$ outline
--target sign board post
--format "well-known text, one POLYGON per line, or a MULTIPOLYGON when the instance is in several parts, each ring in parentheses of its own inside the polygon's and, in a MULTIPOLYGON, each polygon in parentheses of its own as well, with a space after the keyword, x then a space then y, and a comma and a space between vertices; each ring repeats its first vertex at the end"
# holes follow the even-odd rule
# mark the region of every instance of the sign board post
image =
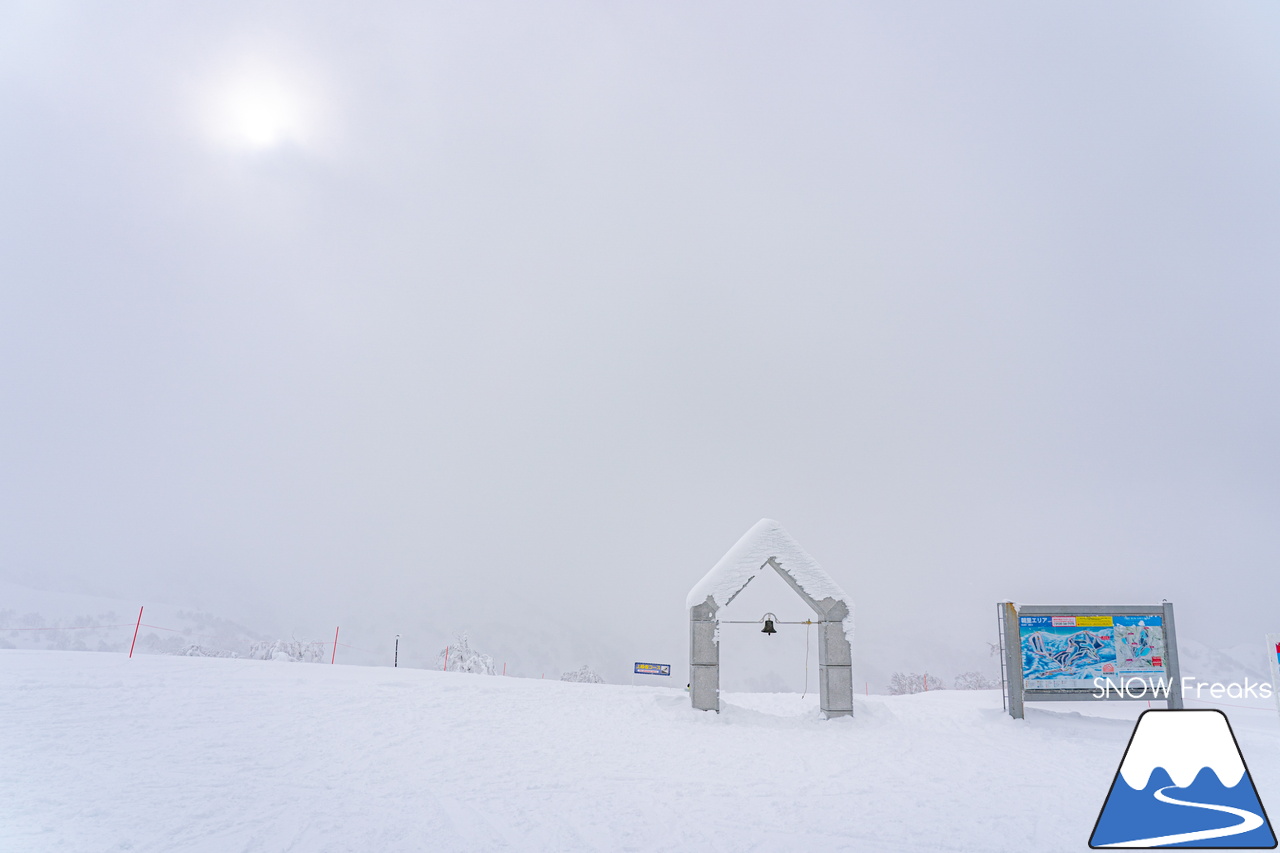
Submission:
POLYGON ((1024 717, 1026 701, 1087 701, 1164 699, 1170 709, 1182 709, 1181 681, 1172 604, 1123 606, 1019 605, 1004 601, 998 605, 1001 644, 1004 656, 1004 691, 1008 713, 1017 720, 1024 717))
POLYGON ((1280 711, 1280 633, 1266 634, 1267 646, 1267 653, 1272 680, 1273 694, 1276 698, 1277 710, 1280 711))

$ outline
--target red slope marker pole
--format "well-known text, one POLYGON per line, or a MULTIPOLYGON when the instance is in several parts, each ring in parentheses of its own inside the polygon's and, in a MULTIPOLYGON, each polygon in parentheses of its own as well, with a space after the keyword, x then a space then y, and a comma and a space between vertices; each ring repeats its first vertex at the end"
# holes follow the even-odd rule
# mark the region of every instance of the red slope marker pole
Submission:
POLYGON ((446 648, 446 655, 444 664, 443 671, 447 671, 447 666, 449 654, 449 645, 446 648))
POLYGON ((338 640, 338 634, 340 626, 335 628, 335 638, 333 646, 333 650, 331 658, 331 665, 335 662, 336 658, 336 652, 338 640))
POLYGON ((131 659, 136 643, 136 639, 140 626, 144 606, 140 606, 139 616, 135 628, 135 633, 134 633, 129 654, 129 658, 131 659))

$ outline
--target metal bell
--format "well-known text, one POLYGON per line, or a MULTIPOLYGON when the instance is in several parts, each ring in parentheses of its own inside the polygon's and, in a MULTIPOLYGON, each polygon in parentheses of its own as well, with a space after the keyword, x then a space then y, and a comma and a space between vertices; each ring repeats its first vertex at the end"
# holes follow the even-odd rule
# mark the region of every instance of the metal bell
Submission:
POLYGON ((765 619, 764 626, 761 632, 767 635, 772 635, 778 633, 774 627, 773 619, 765 619))

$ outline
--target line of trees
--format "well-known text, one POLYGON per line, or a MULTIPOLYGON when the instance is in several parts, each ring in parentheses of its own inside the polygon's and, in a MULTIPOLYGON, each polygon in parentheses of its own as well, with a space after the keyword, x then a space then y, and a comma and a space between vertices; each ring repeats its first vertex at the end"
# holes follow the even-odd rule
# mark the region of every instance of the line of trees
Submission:
MULTIPOLYGON (((893 672, 888 687, 888 693, 892 695, 905 695, 947 689, 940 677, 926 673, 915 673, 893 672)), ((951 688, 958 690, 980 690, 997 689, 1001 686, 998 680, 990 678, 978 671, 968 671, 955 677, 951 688)))

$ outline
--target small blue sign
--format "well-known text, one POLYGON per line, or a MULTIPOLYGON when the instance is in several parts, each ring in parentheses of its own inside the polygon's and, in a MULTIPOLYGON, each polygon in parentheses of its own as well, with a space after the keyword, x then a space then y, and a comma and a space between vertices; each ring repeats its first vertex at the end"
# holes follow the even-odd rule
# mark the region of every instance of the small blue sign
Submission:
POLYGON ((634 673, 652 675, 667 676, 671 676, 671 664, 666 664, 648 663, 636 662, 634 665, 634 673))

